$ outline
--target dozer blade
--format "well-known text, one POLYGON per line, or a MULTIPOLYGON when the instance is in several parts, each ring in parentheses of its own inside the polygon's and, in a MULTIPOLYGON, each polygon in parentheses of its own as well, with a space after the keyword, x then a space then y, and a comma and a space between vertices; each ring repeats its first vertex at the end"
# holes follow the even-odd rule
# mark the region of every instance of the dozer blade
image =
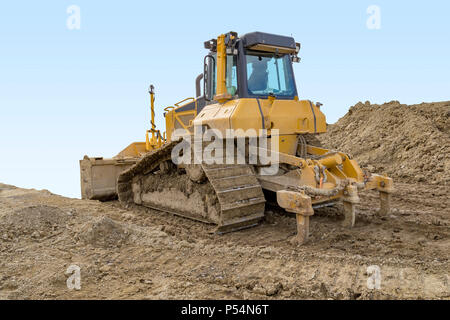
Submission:
POLYGON ((93 157, 88 157, 86 154, 80 162, 80 177, 81 193, 82 199, 100 200, 105 201, 115 199, 117 198, 117 179, 120 173, 138 162, 141 157, 146 153, 146 144, 143 142, 133 142, 125 148, 113 158, 93 157))
POLYGON ((117 197, 116 186, 117 178, 122 171, 130 167, 137 162, 137 159, 116 159, 90 158, 86 155, 80 162, 80 177, 81 193, 82 199, 100 200, 104 201, 113 199, 117 197))

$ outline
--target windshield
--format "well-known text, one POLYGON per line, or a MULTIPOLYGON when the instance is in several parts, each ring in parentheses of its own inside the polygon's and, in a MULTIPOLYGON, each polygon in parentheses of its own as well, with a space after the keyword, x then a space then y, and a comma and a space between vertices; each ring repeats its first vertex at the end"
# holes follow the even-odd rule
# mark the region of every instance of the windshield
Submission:
POLYGON ((280 57, 276 57, 272 54, 268 53, 250 53, 246 53, 248 93, 251 95, 266 96, 272 94, 276 96, 291 96, 295 95, 295 90, 294 79, 291 66, 291 60, 289 55, 285 55, 280 57))

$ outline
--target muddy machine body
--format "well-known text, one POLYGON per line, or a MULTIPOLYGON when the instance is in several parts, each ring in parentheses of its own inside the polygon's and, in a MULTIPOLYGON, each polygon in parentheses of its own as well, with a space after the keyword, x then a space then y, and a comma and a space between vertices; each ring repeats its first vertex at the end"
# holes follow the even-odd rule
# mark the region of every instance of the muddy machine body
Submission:
MULTIPOLYGON (((376 188, 380 194, 380 214, 387 214, 393 187, 392 179, 386 176, 365 174, 354 160, 344 153, 322 148, 315 135, 326 132, 326 120, 319 103, 300 99, 297 91, 292 64, 299 61, 300 44, 291 37, 255 32, 239 36, 232 31, 205 42, 205 48, 210 50, 204 59, 204 72, 196 78, 196 97, 186 99, 164 109, 166 131, 162 133, 155 126, 154 87, 150 86, 151 127, 146 133, 146 141, 133 143, 111 159, 85 157, 80 163, 82 198, 105 199, 116 197, 125 205, 140 205, 215 224, 219 233, 233 231, 256 225, 264 216, 266 197, 271 194, 279 206, 296 215, 298 230, 295 240, 301 244, 308 240, 309 217, 314 214, 314 208, 342 201, 345 215, 344 224, 351 228, 355 220, 355 206, 359 201, 358 192, 376 188), (233 149, 233 161, 206 161, 193 150, 191 163, 174 163, 173 156, 180 144, 190 141, 189 148, 193 148, 195 140, 206 135, 209 129, 215 132, 214 139, 227 137, 228 147, 233 149), (270 163, 251 162, 252 150, 270 155, 270 163), (235 161, 240 140, 244 146, 244 163, 235 161), (252 139, 269 142, 263 145, 250 146, 252 139), (275 165, 277 170, 267 175, 267 167, 275 165), (200 84, 203 80, 203 91, 200 84)), ((200 144, 203 152, 208 144, 203 140, 200 144)), ((227 154, 227 143, 223 142, 223 154, 227 154)))

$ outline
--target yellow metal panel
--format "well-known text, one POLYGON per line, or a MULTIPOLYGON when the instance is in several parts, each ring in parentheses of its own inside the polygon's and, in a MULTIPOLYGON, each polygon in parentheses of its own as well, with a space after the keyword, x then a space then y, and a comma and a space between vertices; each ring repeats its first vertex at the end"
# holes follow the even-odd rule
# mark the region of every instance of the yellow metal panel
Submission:
POLYGON ((232 128, 230 122, 230 118, 234 113, 236 107, 240 100, 232 100, 220 105, 219 103, 206 106, 197 116, 194 121, 193 120, 194 125, 204 125, 210 128, 218 130, 225 136, 225 130, 232 128))
POLYGON ((314 214, 314 211, 312 207, 311 198, 304 194, 298 192, 285 190, 279 190, 276 194, 278 204, 287 211, 290 212, 299 213, 306 216, 310 216, 314 214))
POLYGON ((395 192, 394 191, 393 181, 390 177, 374 174, 372 174, 365 186, 366 189, 376 189, 382 192, 389 193, 395 192))
MULTIPOLYGON (((245 131, 249 129, 253 129, 257 131, 260 129, 278 129, 281 136, 295 135, 299 133, 303 133, 326 132, 326 126, 325 116, 316 106, 308 101, 282 100, 259 99, 259 105, 257 99, 251 98, 230 100, 223 104, 215 104, 206 106, 196 118, 194 123, 205 125, 219 130, 232 129, 242 129, 245 131)), ((279 146, 288 153, 293 155, 294 136, 286 139, 285 143, 279 146)))
MULTIPOLYGON (((239 99, 233 114, 230 119, 230 124, 231 128, 236 129, 241 129, 245 130, 252 129, 256 130, 263 129, 262 122, 261 112, 256 99, 251 99, 248 98, 244 99, 239 99)), ((260 107, 263 108, 263 106, 260 107)))
POLYGON ((174 112, 173 111, 169 111, 165 116, 166 126, 166 137, 168 141, 171 141, 171 136, 174 129, 174 121, 173 116, 174 112))
POLYGON ((167 141, 171 141, 171 136, 174 130, 175 129, 182 128, 188 131, 192 131, 191 128, 192 124, 191 121, 197 116, 197 110, 196 106, 193 110, 189 110, 180 112, 175 112, 180 108, 188 104, 193 102, 188 100, 194 100, 196 105, 197 103, 194 98, 187 98, 175 104, 178 108, 168 107, 163 110, 168 111, 165 116, 166 124, 166 131, 167 141), (179 105, 184 102, 187 102, 181 105, 179 105))
POLYGON ((138 156, 140 156, 145 153, 146 153, 146 143, 144 142, 133 142, 115 156, 117 158, 140 157, 138 156))
POLYGON ((315 128, 317 133, 326 132, 326 122, 325 115, 313 104, 305 100, 298 101, 292 100, 282 100, 280 99, 273 102, 268 115, 270 120, 273 124, 273 128, 279 129, 281 134, 306 133, 315 133, 315 128), (314 115, 315 117, 316 128, 314 126, 314 115))
MULTIPOLYGON (((282 135, 278 137, 279 139, 279 152, 284 153, 291 155, 295 155, 296 154, 297 146, 297 135, 282 135)), ((272 138, 276 138, 273 135, 272 138)))

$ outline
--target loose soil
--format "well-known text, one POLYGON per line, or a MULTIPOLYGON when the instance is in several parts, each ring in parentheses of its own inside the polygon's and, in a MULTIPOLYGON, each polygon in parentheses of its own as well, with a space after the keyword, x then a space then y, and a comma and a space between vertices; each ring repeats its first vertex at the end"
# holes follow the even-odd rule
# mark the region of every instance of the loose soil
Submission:
POLYGON ((319 138, 325 146, 350 153, 367 169, 374 172, 383 172, 394 177, 396 190, 393 196, 392 211, 388 217, 378 217, 378 195, 376 191, 361 193, 355 228, 347 229, 339 225, 343 218, 340 206, 317 209, 311 220, 311 236, 308 245, 297 246, 289 241, 296 233, 296 218, 275 207, 266 206, 266 219, 257 227, 223 235, 213 234, 214 226, 144 208, 124 209, 117 201, 105 202, 65 198, 43 190, 31 190, 0 184, 0 299, 313 299, 450 299, 450 249, 449 122, 450 106, 448 102, 408 106, 393 102, 381 106, 359 103, 319 138), (69 290, 66 283, 70 276, 66 271, 70 265, 80 266, 81 290, 69 290), (380 271, 380 287, 372 287, 373 269, 380 271))

